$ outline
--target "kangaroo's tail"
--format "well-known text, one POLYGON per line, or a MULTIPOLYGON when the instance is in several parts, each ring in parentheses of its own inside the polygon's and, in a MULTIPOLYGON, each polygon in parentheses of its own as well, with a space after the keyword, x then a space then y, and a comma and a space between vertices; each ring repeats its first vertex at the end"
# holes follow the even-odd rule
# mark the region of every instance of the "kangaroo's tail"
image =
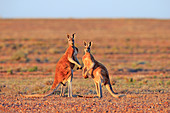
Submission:
POLYGON ((114 97, 119 98, 125 96, 127 95, 124 95, 116 94, 113 90, 111 86, 111 84, 106 84, 106 87, 110 94, 114 97))
POLYGON ((40 94, 26 95, 21 95, 22 97, 29 98, 34 98, 41 97, 45 97, 49 96, 55 92, 55 90, 58 90, 56 89, 60 86, 60 82, 55 89, 51 89, 46 93, 44 94, 40 94))

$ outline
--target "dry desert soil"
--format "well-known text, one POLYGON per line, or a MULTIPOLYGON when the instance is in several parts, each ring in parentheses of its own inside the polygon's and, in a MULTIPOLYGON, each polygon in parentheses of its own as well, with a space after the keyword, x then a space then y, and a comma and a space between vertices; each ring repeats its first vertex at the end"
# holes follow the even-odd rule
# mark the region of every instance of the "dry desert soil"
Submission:
POLYGON ((170 20, 146 19, 0 19, 0 112, 80 112, 122 112, 126 113, 139 112, 153 112, 170 113, 170 56, 170 20), (115 89, 117 93, 126 94, 126 97, 118 98, 112 97, 108 92, 104 86, 103 89, 103 98, 99 98, 95 97, 96 93, 94 84, 92 78, 84 79, 81 74, 81 70, 74 69, 73 86, 73 98, 67 97, 68 92, 66 88, 64 97, 60 97, 60 88, 51 96, 43 98, 24 98, 20 95, 27 94, 33 94, 37 93, 42 94, 49 90, 53 82, 56 64, 65 51, 68 46, 66 35, 67 33, 71 34, 76 32, 75 44, 79 48, 78 59, 82 65, 82 57, 84 53, 83 48, 83 41, 92 41, 93 45, 91 51, 95 58, 97 60, 103 63, 108 69, 112 86, 115 89), (80 98, 78 95, 84 96, 80 98))

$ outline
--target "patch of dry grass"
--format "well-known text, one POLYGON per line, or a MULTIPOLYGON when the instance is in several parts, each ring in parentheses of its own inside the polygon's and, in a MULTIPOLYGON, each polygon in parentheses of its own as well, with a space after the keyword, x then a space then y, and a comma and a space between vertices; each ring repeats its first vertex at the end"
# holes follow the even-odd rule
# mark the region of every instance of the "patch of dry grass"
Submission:
MULTIPOLYGON (((155 76, 151 77, 153 78, 145 76, 121 77, 117 77, 111 78, 111 83, 112 83, 116 84, 111 86, 119 93, 131 94, 136 93, 144 93, 169 92, 169 79, 167 79, 167 77, 170 78, 169 76, 163 77, 160 75, 155 76)), ((20 77, 15 77, 13 78, 0 78, 0 94, 3 94, 8 95, 12 93, 15 94, 29 94, 38 93, 42 94, 49 90, 51 86, 53 81, 53 77, 30 77, 26 78, 20 77)), ((93 80, 91 78, 87 79, 79 78, 74 78, 72 83, 73 87, 73 94, 77 94, 86 95, 96 94, 95 87, 93 80)), ((104 86, 103 89, 104 94, 108 94, 108 92, 104 86)), ((56 93, 59 94, 60 92, 60 88, 59 88, 56 93)), ((67 93, 67 87, 66 89, 66 95, 67 93)))

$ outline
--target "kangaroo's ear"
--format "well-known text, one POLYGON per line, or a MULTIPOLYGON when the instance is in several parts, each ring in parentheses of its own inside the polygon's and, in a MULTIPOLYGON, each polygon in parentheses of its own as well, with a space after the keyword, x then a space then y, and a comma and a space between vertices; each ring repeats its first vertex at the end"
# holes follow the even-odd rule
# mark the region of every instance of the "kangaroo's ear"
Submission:
POLYGON ((68 33, 67 36, 68 39, 70 37, 68 33))
POLYGON ((93 42, 89 42, 89 46, 92 46, 93 42))
POLYGON ((71 37, 75 38, 75 34, 77 33, 75 33, 71 35, 73 36, 71 37))
POLYGON ((83 41, 85 47, 86 45, 87 47, 87 42, 85 41, 83 41))

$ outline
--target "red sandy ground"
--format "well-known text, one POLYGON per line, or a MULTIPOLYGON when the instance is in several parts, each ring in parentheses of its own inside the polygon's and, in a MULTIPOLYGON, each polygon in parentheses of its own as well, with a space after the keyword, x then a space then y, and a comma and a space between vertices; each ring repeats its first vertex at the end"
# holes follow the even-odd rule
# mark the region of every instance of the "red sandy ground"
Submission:
MULTIPOLYGON (((169 76, 170 70, 170 20, 138 19, 0 19, 0 77, 30 77, 31 72, 31 77, 35 76, 46 77, 54 73, 55 66, 57 61, 64 52, 67 44, 66 39, 66 33, 77 33, 76 44, 80 50, 78 56, 79 60, 83 54, 83 40, 92 41, 94 42, 92 49, 95 58, 105 64, 108 69, 111 76, 131 76, 142 75, 151 76, 161 74, 169 76), (21 61, 15 61, 11 60, 11 56, 20 49, 24 49, 28 54, 29 62, 21 61), (36 65, 40 70, 35 72, 21 71, 18 72, 17 69, 28 68, 36 65), (51 59, 46 63, 44 62, 40 63, 35 61, 36 57, 41 59, 47 58, 51 59), (48 52, 50 48, 58 49, 59 53, 56 54, 48 52), (134 66, 134 62, 138 61, 147 61, 146 65, 138 64, 134 66), (133 72, 127 70, 133 68, 141 68, 143 71, 133 72), (13 45, 22 44, 20 48, 10 47, 13 45), (8 69, 14 70, 12 75, 8 74, 8 69)), ((130 112, 128 113, 137 112, 161 112, 166 113, 170 112, 169 102, 170 92, 163 92, 144 94, 132 94, 133 96, 124 97, 119 99, 111 97, 109 93, 104 92, 103 98, 91 98, 75 97, 71 98, 65 97, 61 97, 54 95, 44 98, 33 98, 29 99, 20 97, 18 93, 18 95, 9 94, 11 95, 0 94, 0 112, 130 112)), ((81 78, 81 72, 79 71, 74 74, 74 78, 81 78)))

